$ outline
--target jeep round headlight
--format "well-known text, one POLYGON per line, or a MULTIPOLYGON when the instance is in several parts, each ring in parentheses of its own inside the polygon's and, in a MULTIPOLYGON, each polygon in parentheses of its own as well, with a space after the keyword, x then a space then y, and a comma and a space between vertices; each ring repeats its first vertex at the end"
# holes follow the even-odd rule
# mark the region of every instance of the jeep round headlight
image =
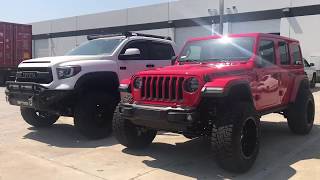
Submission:
POLYGON ((134 84, 133 84, 135 89, 141 89, 142 87, 142 78, 137 78, 134 80, 134 84))
POLYGON ((200 84, 198 80, 195 78, 190 78, 186 80, 184 86, 185 91, 189 92, 190 93, 196 92, 199 88, 200 84))

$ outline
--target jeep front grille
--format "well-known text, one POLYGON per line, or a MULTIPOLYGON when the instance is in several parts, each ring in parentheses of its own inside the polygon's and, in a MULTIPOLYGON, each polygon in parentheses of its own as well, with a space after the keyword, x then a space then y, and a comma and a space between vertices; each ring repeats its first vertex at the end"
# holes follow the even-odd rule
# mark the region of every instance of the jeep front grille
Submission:
POLYGON ((146 77, 141 77, 142 79, 141 98, 145 100, 168 101, 182 101, 183 99, 183 89, 184 77, 168 76, 148 76, 146 77))
POLYGON ((29 82, 43 84, 48 84, 52 82, 53 80, 52 69, 47 67, 24 67, 22 68, 18 68, 16 79, 17 82, 29 82))

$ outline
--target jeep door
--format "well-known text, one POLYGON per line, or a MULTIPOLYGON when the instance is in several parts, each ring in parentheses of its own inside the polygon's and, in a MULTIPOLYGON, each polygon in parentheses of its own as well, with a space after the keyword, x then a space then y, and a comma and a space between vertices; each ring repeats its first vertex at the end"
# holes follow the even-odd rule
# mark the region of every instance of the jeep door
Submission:
POLYGON ((175 54, 173 47, 169 44, 156 41, 148 40, 133 40, 126 45, 123 49, 120 54, 118 63, 119 67, 119 76, 120 80, 132 77, 135 73, 144 70, 171 65, 171 59, 175 54), (139 55, 131 56, 123 56, 128 49, 139 49, 140 53, 139 55))
POLYGON ((258 52, 259 66, 256 70, 257 74, 257 80, 255 92, 256 92, 256 100, 257 110, 261 110, 273 107, 280 104, 279 92, 280 80, 280 76, 279 69, 276 64, 276 57, 275 44, 272 39, 263 39, 259 41, 258 52))
POLYGON ((293 80, 291 77, 292 76, 291 73, 290 75, 292 66, 290 52, 289 48, 289 44, 285 41, 279 40, 277 43, 277 59, 279 59, 278 63, 277 63, 280 68, 279 71, 281 75, 281 80, 279 94, 280 100, 282 104, 286 101, 286 98, 287 92, 289 88, 292 84, 293 80))
POLYGON ((304 75, 303 60, 301 52, 301 47, 300 49, 299 43, 294 42, 289 44, 289 49, 290 65, 285 65, 287 66, 282 65, 282 69, 281 74, 282 72, 281 79, 282 77, 281 84, 281 88, 284 94, 283 98, 281 100, 283 105, 287 105, 289 102, 291 97, 292 91, 294 88, 296 78, 304 75))

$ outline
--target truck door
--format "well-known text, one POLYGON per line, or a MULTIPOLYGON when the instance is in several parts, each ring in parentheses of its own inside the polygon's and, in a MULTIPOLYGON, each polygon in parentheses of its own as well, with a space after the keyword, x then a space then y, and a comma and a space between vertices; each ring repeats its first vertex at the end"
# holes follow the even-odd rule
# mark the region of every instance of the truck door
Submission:
POLYGON ((259 68, 257 68, 257 83, 256 91, 257 93, 256 102, 258 109, 258 110, 262 110, 270 108, 280 104, 279 92, 280 78, 279 68, 277 67, 276 62, 275 44, 273 40, 264 39, 260 41, 258 55, 261 62, 259 68))
POLYGON ((135 40, 128 43, 123 49, 120 54, 118 63, 119 67, 119 76, 120 80, 124 79, 129 78, 137 72, 158 67, 166 66, 171 64, 171 57, 174 56, 174 51, 171 45, 159 42, 155 42, 150 40, 135 40), (137 49, 140 51, 140 55, 128 56, 122 56, 129 50, 137 49))

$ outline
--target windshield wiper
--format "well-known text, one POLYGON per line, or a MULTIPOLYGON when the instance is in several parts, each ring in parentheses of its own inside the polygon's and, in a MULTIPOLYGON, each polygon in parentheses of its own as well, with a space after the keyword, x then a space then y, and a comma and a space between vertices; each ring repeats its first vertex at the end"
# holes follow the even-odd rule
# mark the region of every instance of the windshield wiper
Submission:
POLYGON ((180 61, 182 60, 179 61, 180 63, 185 62, 189 62, 200 63, 202 62, 194 59, 185 59, 187 60, 184 60, 180 61))

